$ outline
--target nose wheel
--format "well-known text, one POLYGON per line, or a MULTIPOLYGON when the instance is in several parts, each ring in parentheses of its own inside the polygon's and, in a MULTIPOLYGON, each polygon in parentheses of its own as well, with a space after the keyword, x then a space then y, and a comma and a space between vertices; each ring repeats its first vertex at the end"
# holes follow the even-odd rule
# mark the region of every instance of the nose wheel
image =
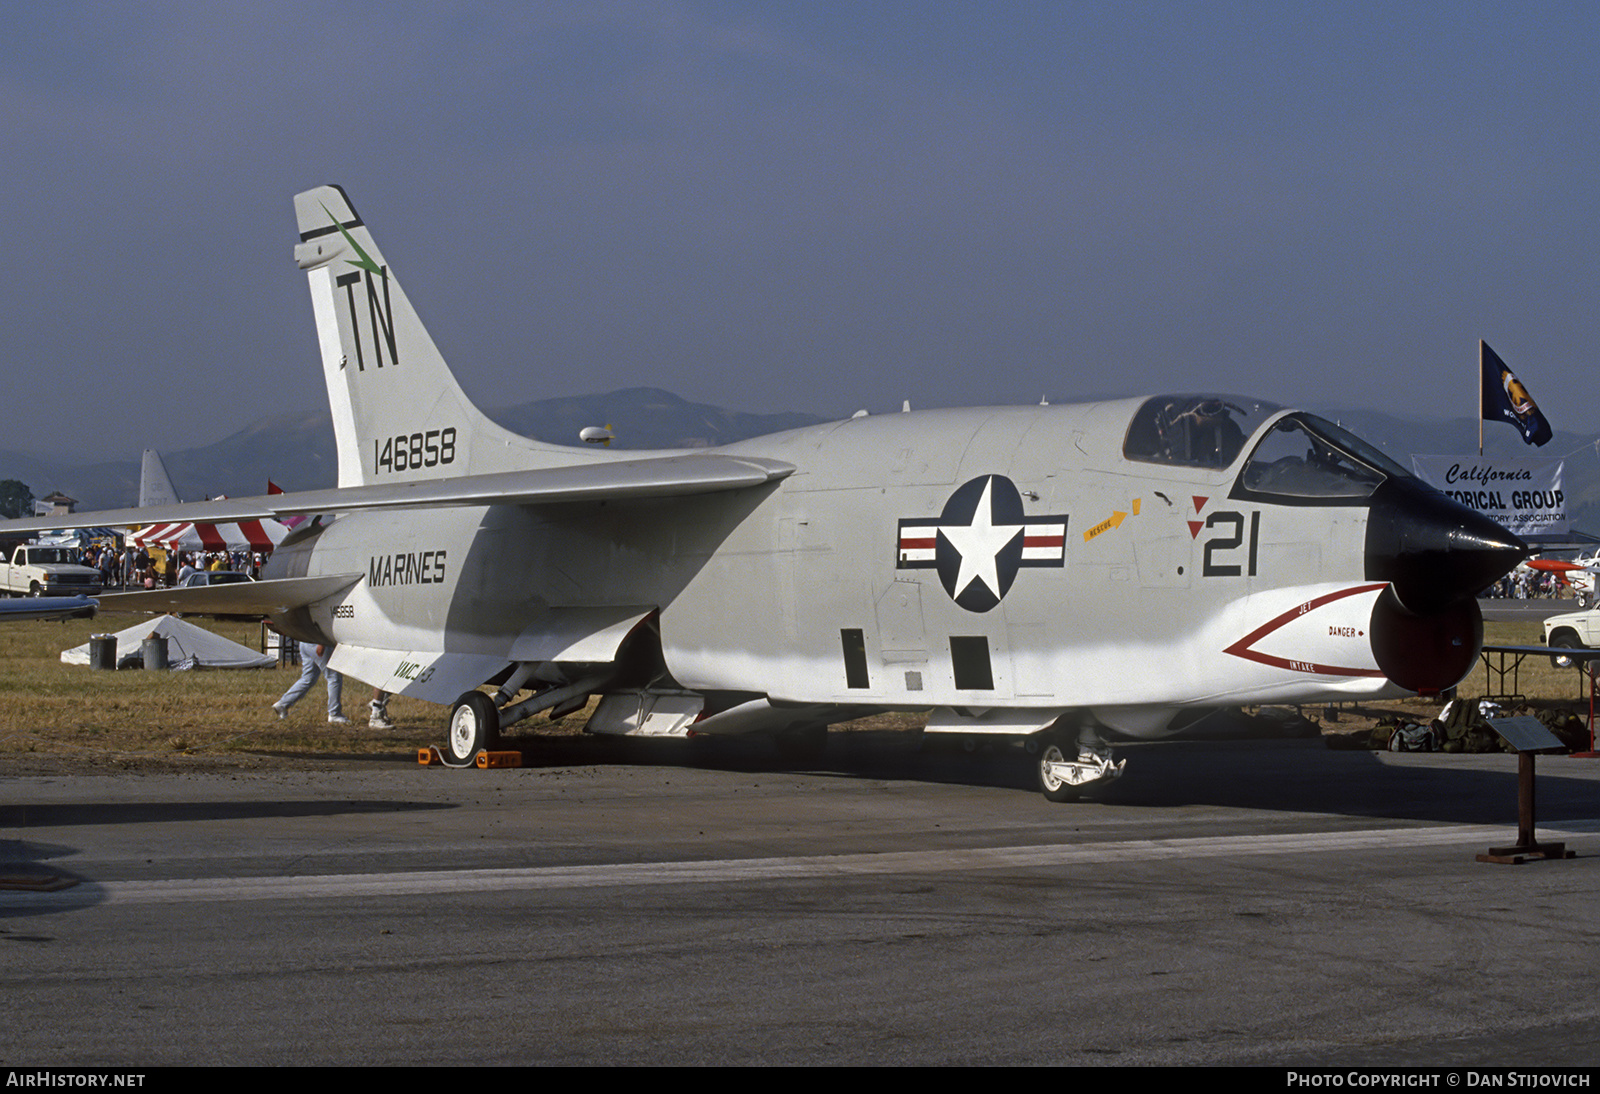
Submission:
POLYGON ((1039 788, 1047 800, 1060 803, 1077 800, 1085 789, 1114 781, 1122 775, 1127 761, 1113 762, 1110 749, 1100 743, 1078 742, 1076 760, 1070 760, 1059 741, 1049 740, 1039 751, 1037 757, 1037 772, 1039 788))

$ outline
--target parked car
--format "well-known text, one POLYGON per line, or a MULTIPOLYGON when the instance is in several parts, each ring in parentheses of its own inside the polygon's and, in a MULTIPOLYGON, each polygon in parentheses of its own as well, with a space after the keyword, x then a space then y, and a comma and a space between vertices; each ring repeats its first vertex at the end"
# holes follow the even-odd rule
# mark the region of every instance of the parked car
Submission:
MULTIPOLYGON (((1544 621, 1544 643, 1554 651, 1587 649, 1600 647, 1600 606, 1585 610, 1552 616, 1544 621)), ((1551 658, 1552 665, 1560 668, 1571 667, 1576 663, 1574 658, 1559 652, 1553 652, 1551 658)), ((1591 660, 1588 665, 1592 669, 1600 668, 1600 664, 1591 660)))
POLYGON ((201 570, 188 575, 179 587, 192 587, 241 583, 257 580, 246 573, 235 571, 207 571, 201 570))
POLYGON ((94 596, 102 592, 102 578, 99 570, 80 564, 81 554, 76 547, 26 545, 17 547, 10 562, 0 558, 0 590, 14 596, 94 596))

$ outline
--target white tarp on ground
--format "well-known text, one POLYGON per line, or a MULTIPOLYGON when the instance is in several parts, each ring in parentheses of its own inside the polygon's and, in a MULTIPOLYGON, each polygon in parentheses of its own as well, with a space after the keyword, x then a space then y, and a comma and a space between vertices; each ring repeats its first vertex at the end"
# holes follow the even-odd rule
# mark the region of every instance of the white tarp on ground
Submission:
MULTIPOLYGON (((197 658, 196 667, 211 668, 252 668, 269 667, 277 663, 273 655, 260 653, 170 614, 151 620, 147 620, 116 633, 118 658, 139 652, 145 638, 154 632, 168 638, 168 663, 174 667, 189 657, 197 658)), ((89 643, 61 652, 60 658, 63 663, 85 665, 89 663, 89 643)))

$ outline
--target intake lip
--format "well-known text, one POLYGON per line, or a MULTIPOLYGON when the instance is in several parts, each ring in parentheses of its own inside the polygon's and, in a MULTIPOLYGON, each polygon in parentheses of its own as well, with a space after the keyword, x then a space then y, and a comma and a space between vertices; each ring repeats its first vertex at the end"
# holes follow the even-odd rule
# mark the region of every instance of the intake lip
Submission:
POLYGON ((1525 559, 1530 551, 1525 542, 1495 522, 1415 480, 1389 478, 1371 496, 1365 550, 1365 577, 1390 582, 1402 607, 1415 614, 1435 614, 1471 598, 1525 559))

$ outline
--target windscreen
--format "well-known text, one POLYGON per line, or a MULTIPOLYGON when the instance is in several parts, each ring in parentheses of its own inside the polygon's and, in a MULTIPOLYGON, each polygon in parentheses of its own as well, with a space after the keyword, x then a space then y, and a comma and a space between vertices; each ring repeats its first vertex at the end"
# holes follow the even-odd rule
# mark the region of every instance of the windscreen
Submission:
POLYGON ((1280 419, 1255 447, 1239 477, 1235 497, 1242 494, 1303 503, 1337 504, 1365 499, 1389 477, 1409 477, 1408 472, 1377 449, 1330 422, 1310 414, 1296 412, 1280 419))

